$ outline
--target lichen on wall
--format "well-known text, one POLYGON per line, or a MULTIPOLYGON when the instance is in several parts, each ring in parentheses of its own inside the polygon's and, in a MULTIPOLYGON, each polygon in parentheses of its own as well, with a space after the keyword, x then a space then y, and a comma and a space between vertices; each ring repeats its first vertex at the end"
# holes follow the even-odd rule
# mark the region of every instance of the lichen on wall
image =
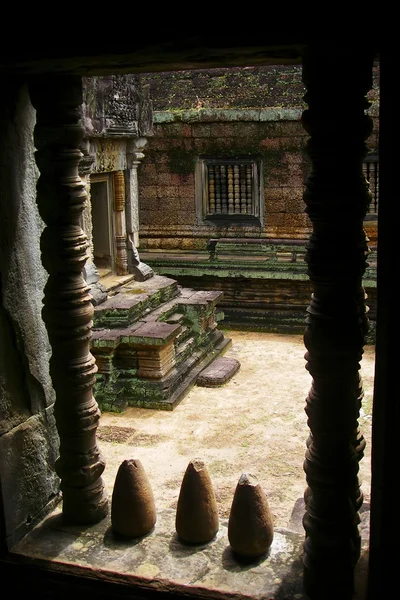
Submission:
MULTIPOLYGON (((306 108, 304 97, 306 90, 302 80, 302 65, 277 65, 237 67, 187 70, 157 73, 149 73, 140 75, 141 84, 149 86, 154 111, 181 111, 193 109, 222 109, 277 108, 306 108)), ((373 71, 373 85, 367 96, 371 105, 369 112, 378 115, 379 99, 379 64, 375 63, 373 71)), ((339 98, 342 93, 338 80, 336 92, 339 98)))
POLYGON ((155 110, 168 110, 198 108, 238 108, 242 109, 252 107, 304 107, 303 97, 305 89, 301 79, 301 67, 297 65, 283 66, 272 66, 256 66, 191 70, 173 72, 145 74, 141 76, 141 81, 150 85, 150 92, 155 110))
MULTIPOLYGON (((154 108, 154 131, 148 142, 140 173, 140 218, 141 228, 140 243, 142 249, 166 249, 205 250, 209 236, 307 238, 312 229, 303 200, 304 187, 311 168, 311 163, 306 151, 307 134, 301 123, 301 115, 306 106, 301 65, 275 66, 263 66, 190 70, 160 73, 142 74, 140 79, 149 86, 154 108), (238 225, 234 223, 217 223, 202 218, 201 200, 198 196, 196 177, 196 163, 203 156, 228 158, 251 156, 259 160, 263 190, 262 206, 266 220, 258 226, 238 225)), ((367 143, 371 152, 378 146, 379 65, 375 65, 373 73, 373 87, 367 96, 371 105, 368 111, 374 119, 374 129, 367 143)))

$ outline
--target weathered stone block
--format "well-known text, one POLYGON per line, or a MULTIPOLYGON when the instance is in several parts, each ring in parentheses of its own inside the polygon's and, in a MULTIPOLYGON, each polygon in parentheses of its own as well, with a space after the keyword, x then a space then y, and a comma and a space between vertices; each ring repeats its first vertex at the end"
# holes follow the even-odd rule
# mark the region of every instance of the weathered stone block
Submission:
POLYGON ((234 358, 220 357, 212 362, 211 364, 202 371, 198 377, 196 382, 198 386, 207 387, 217 387, 222 385, 231 379, 231 377, 240 369, 240 362, 234 358))
POLYGON ((200 124, 202 123, 195 125, 192 126, 192 133, 193 137, 197 138, 201 138, 205 137, 209 138, 212 134, 212 128, 210 125, 206 124, 200 124))
POLYGON ((2 495, 5 511, 8 516, 6 524, 6 535, 11 545, 42 519, 46 512, 52 508, 55 501, 59 501, 59 479, 55 472, 54 467, 57 456, 56 452, 59 446, 58 434, 53 413, 53 407, 49 407, 44 413, 32 417, 9 432, 0 437, 0 478, 2 486, 2 495), (48 502, 43 504, 45 497, 48 502))
POLYGON ((150 348, 148 347, 137 345, 136 348, 138 364, 137 376, 149 379, 160 379, 166 375, 174 367, 176 362, 175 357, 175 349, 173 340, 164 346, 159 346, 150 348))
POLYGON ((229 123, 214 123, 212 129, 212 136, 217 138, 220 139, 233 137, 235 134, 235 125, 231 123, 227 122, 229 123))
POLYGON ((150 322, 146 323, 141 323, 138 328, 134 331, 133 335, 129 335, 129 343, 136 345, 146 345, 161 346, 165 345, 174 339, 178 334, 180 330, 180 326, 178 323, 177 325, 160 322, 150 322))

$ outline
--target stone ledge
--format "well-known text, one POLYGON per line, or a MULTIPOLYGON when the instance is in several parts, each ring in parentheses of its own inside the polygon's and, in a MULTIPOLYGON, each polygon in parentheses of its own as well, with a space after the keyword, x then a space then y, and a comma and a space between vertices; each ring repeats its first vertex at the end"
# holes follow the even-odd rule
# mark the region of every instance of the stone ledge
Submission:
POLYGON ((133 333, 126 337, 129 339, 129 343, 135 346, 137 345, 141 346, 156 345, 165 345, 174 339, 181 330, 181 325, 177 324, 175 325, 162 322, 151 322, 147 323, 141 323, 140 325, 133 333))
MULTIPOLYGON (((134 586, 144 594, 159 591, 173 595, 183 593, 187 598, 217 600, 268 600, 273 598, 309 600, 303 589, 303 566, 302 561, 304 534, 286 528, 275 528, 272 545, 266 554, 252 561, 242 560, 233 553, 228 540, 228 522, 221 519, 218 531, 214 539, 207 544, 189 545, 181 542, 175 532, 175 510, 166 508, 158 511, 155 527, 147 536, 127 541, 117 539, 112 533, 110 516, 90 527, 64 524, 61 511, 58 507, 54 512, 21 541, 12 548, 11 554, 23 561, 79 575, 89 574, 91 578, 134 586)), ((355 570, 355 589, 354 600, 362 600, 365 596, 365 587, 368 560, 367 539, 363 537, 362 556, 355 570)))
POLYGON ((187 123, 200 122, 236 122, 240 121, 251 122, 286 121, 300 121, 302 110, 301 108, 274 108, 244 109, 206 108, 169 111, 154 111, 154 124, 161 124, 179 122, 187 123))
POLYGON ((163 590, 175 593, 184 591, 186 596, 195 598, 207 592, 214 598, 259 599, 274 597, 276 593, 285 590, 291 599, 296 592, 296 599, 307 598, 301 593, 302 573, 301 553, 303 536, 283 530, 275 530, 274 540, 268 553, 250 563, 239 559, 233 554, 228 541, 226 520, 221 522, 216 537, 208 544, 188 545, 181 542, 175 533, 175 511, 171 509, 158 510, 155 527, 147 536, 129 541, 121 541, 114 537, 109 516, 90 528, 64 524, 59 508, 28 536, 12 549, 13 554, 30 558, 30 563, 48 561, 53 565, 71 570, 88 570, 90 574, 103 580, 124 579, 126 583, 143 585, 147 590, 163 590))

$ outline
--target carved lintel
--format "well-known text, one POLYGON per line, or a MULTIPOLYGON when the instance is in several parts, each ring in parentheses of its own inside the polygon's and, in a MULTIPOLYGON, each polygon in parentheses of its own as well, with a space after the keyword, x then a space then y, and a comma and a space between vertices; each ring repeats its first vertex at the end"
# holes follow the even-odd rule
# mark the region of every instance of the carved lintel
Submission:
POLYGON ((306 412, 311 433, 308 441, 304 466, 308 487, 305 493, 306 511, 303 522, 306 534, 303 559, 305 591, 310 598, 351 598, 354 591, 354 567, 360 555, 359 510, 363 500, 358 477, 359 461, 363 455, 365 441, 358 427, 358 420, 363 394, 362 383, 359 372, 368 325, 362 279, 366 266, 368 251, 363 223, 369 201, 368 185, 363 174, 362 163, 367 150, 365 142, 372 129, 372 121, 365 113, 369 105, 365 97, 372 84, 373 54, 345 49, 341 57, 327 47, 314 45, 306 50, 303 57, 303 80, 307 90, 305 99, 309 107, 302 115, 303 125, 310 136, 307 146, 312 165, 304 196, 306 210, 313 224, 313 231, 308 242, 306 260, 313 289, 304 338, 306 349, 306 367, 312 377, 312 386, 306 402, 306 412), (339 101, 334 91, 338 84, 344 93, 339 101))
POLYGON ((95 523, 108 514, 108 501, 101 476, 105 466, 97 446, 96 435, 100 412, 92 393, 97 367, 90 350, 94 309, 88 286, 83 277, 83 271, 87 258, 88 240, 80 225, 83 211, 87 201, 86 188, 79 175, 79 166, 82 156, 80 149, 84 133, 79 118, 82 99, 81 78, 67 76, 44 77, 31 81, 30 92, 32 103, 37 112, 35 132, 36 160, 40 173, 37 185, 37 201, 40 213, 46 225, 41 238, 42 262, 49 275, 45 288, 43 314, 52 349, 50 371, 56 395, 55 416, 60 439, 60 453, 55 467, 61 479, 64 519, 74 523, 95 523))

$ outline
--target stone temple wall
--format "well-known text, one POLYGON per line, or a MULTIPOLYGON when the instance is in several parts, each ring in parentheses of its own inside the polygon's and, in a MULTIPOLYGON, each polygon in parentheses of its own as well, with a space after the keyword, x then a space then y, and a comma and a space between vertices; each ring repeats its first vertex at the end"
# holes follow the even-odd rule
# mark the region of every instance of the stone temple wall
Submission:
MULTIPOLYGON (((139 171, 140 256, 158 273, 177 279, 181 285, 197 289, 222 290, 224 295, 220 305, 225 315, 224 323, 229 326, 260 328, 270 331, 303 331, 305 315, 311 292, 306 263, 290 259, 283 263, 282 251, 304 255, 307 241, 312 229, 303 198, 305 183, 311 167, 306 150, 308 136, 300 120, 306 107, 300 65, 196 70, 143 75, 143 79, 149 86, 154 109, 154 130, 148 141, 139 171), (204 215, 208 200, 203 181, 203 161, 225 159, 226 163, 238 157, 255 158, 259 165, 259 218, 254 220, 226 215, 219 219, 204 215), (278 262, 270 258, 276 251, 281 254, 278 262)), ((379 131, 379 65, 374 68, 373 87, 368 95, 374 128, 367 142, 369 154, 377 153, 379 131)), ((371 319, 375 313, 374 259, 365 280, 371 319)), ((363 223, 372 246, 377 246, 377 225, 376 214, 363 223)), ((339 167, 333 167, 332 185, 340 192, 340 160, 339 167)), ((337 89, 338 103, 345 102, 345 90, 337 89)), ((346 148, 346 131, 338 130, 337 135, 346 148)), ((345 214, 331 215, 339 227, 345 214)))
POLYGON ((140 198, 140 230, 141 248, 152 249, 157 248, 205 249, 209 238, 218 237, 305 238, 312 229, 305 213, 302 197, 305 179, 309 165, 305 153, 306 133, 299 122, 300 110, 270 109, 254 111, 204 110, 199 113, 192 112, 176 116, 163 112, 155 115, 154 136, 149 139, 139 174, 140 198), (262 166, 263 205, 264 221, 261 225, 219 224, 200 220, 196 195, 196 161, 203 155, 228 157, 243 156, 261 156, 262 166))
POLYGON ((53 469, 58 451, 58 436, 53 415, 54 393, 49 372, 50 344, 41 314, 43 291, 47 278, 40 256, 40 237, 43 227, 36 203, 36 183, 38 175, 34 157, 33 132, 35 121, 35 111, 31 105, 26 87, 10 86, 1 101, 0 122, 2 144, 0 148, 0 271, 1 275, 0 328, 0 490, 4 516, 4 530, 0 537, 10 545, 40 520, 59 498, 59 480, 53 469))
MULTIPOLYGON (((204 250, 210 237, 233 237, 306 239, 311 231, 311 225, 304 211, 303 193, 305 179, 309 173, 310 163, 305 151, 308 136, 301 124, 301 115, 306 106, 303 98, 305 90, 301 78, 301 67, 292 65, 185 71, 142 75, 142 81, 148 85, 154 110, 154 131, 149 137, 139 172, 140 248, 144 250, 204 250), (200 156, 234 157, 239 156, 258 156, 262 164, 261 176, 263 191, 261 203, 264 216, 261 226, 218 224, 201 219, 196 193, 196 166, 200 156)), ((378 146, 379 124, 379 67, 375 66, 373 87, 367 97, 371 104, 369 112, 374 122, 374 129, 366 144, 372 154, 378 146)), ((337 131, 345 146, 345 132, 337 131)), ((345 101, 345 93, 342 100, 338 89, 338 102, 345 101)))

